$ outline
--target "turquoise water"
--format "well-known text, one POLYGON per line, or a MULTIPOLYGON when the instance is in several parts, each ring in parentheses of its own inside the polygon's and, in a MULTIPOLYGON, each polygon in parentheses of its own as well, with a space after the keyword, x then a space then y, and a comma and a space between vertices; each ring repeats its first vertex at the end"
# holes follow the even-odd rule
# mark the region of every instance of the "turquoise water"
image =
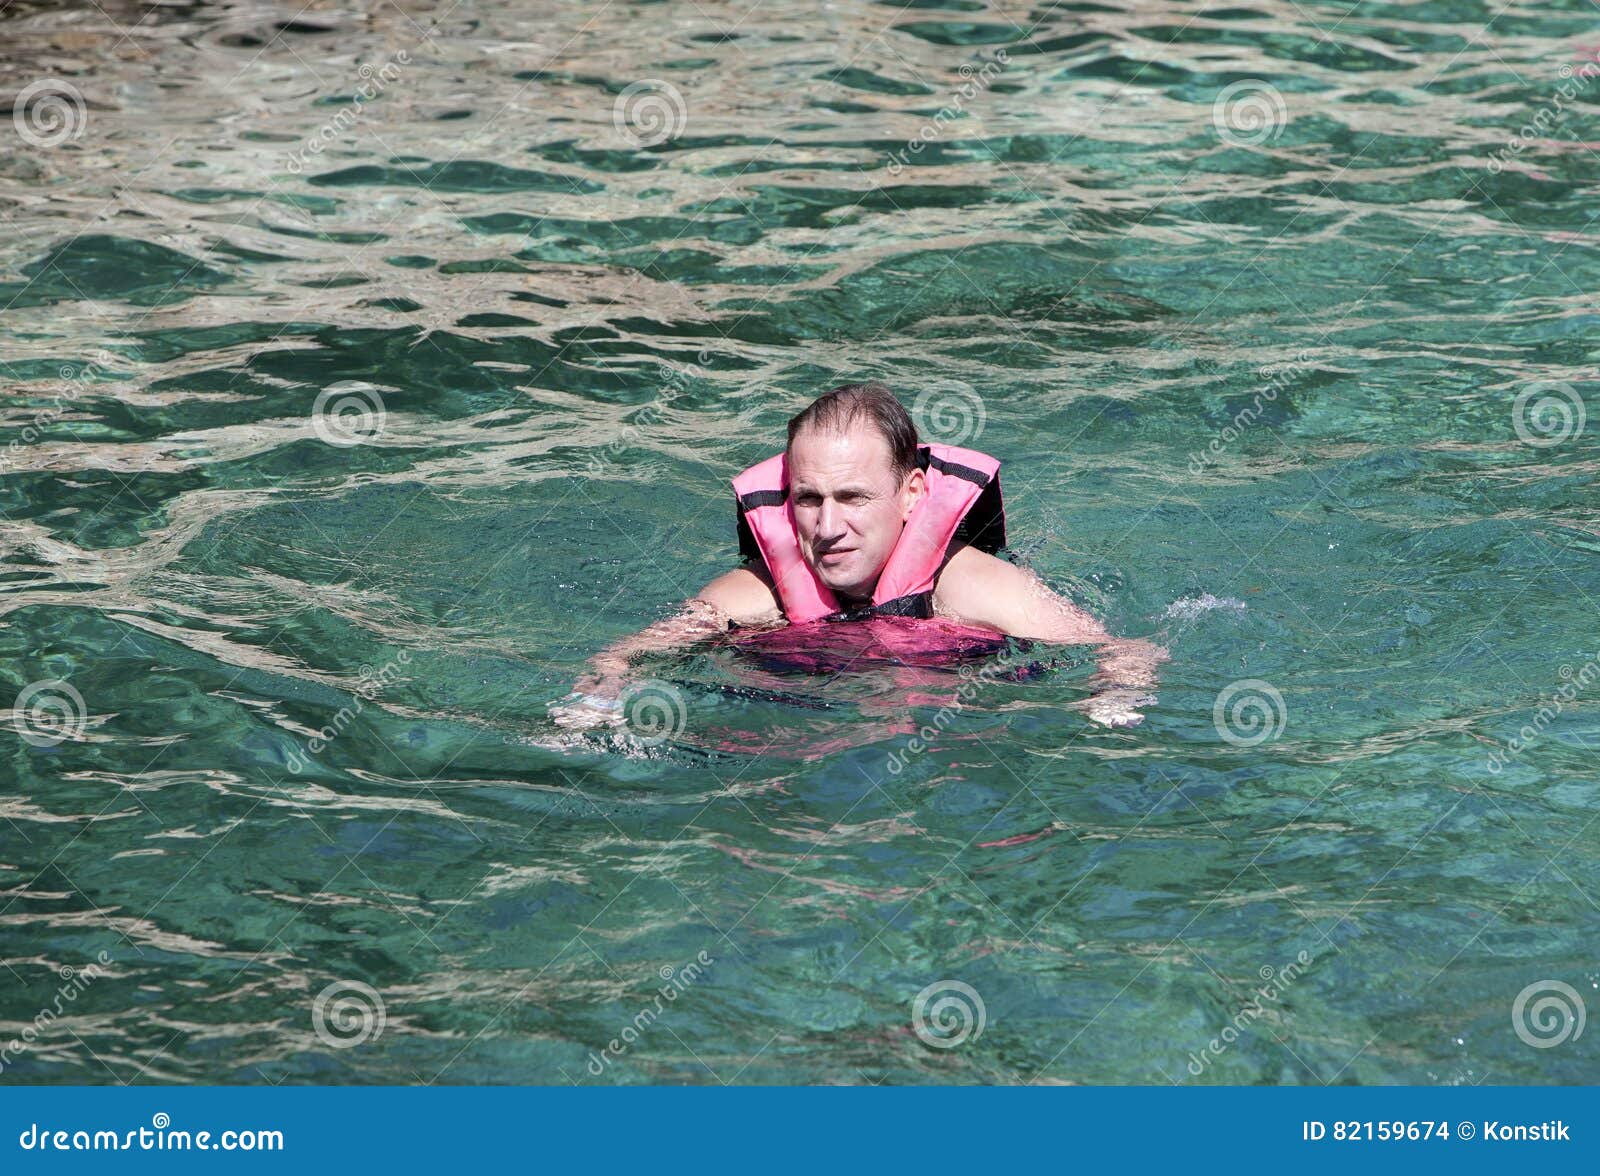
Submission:
POLYGON ((929 3, 459 6, 355 15, 254 5, 10 7, 0 19, 1 94, 21 93, 0 165, 1 551, 5 787, 0 792, 0 1082, 1567 1083, 1600 1079, 1596 1034, 1571 1019, 1600 1001, 1600 827, 1595 826, 1600 574, 1596 196, 1600 30, 1591 4, 1105 3, 1038 6, 929 3), (897 666, 798 675, 723 646, 640 663, 653 710, 630 735, 578 736, 546 716, 593 653, 670 611, 736 556, 727 478, 777 448, 786 418, 835 382, 872 377, 895 386, 931 438, 979 447, 1004 461, 1013 555, 1124 633, 1168 646, 1158 702, 1129 730, 1085 721, 1086 651, 1058 650, 1033 674, 897 666))

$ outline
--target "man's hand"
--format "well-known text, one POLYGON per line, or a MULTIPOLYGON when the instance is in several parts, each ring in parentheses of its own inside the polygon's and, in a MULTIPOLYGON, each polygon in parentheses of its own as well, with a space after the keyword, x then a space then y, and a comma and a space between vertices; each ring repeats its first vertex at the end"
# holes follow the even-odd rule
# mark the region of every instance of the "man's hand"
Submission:
POLYGON ((1084 713, 1091 721, 1110 728, 1130 727, 1138 725, 1144 719, 1138 708, 1154 704, 1157 698, 1152 694, 1129 688, 1120 688, 1103 691, 1072 705, 1084 713))
POLYGON ((568 730, 581 731, 607 726, 620 726, 624 721, 622 697, 626 686, 621 677, 605 677, 589 675, 575 683, 574 691, 561 699, 550 703, 548 713, 556 725, 568 730))
POLYGON ((686 602, 679 613, 613 645, 590 660, 588 672, 574 684, 573 692, 549 705, 550 718, 561 728, 577 731, 625 725, 624 705, 632 657, 645 653, 659 653, 687 647, 726 631, 730 614, 722 599, 731 595, 737 605, 748 607, 752 599, 758 605, 761 599, 751 588, 760 589, 770 603, 772 598, 759 579, 747 571, 727 575, 707 586, 700 597, 686 602))

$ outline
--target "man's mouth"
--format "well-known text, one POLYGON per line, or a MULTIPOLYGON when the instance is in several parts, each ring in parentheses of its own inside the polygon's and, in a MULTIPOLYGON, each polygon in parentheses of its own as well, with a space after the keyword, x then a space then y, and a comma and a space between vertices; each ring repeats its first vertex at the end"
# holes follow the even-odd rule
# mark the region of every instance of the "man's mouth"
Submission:
POLYGON ((818 557, 820 563, 828 564, 826 563, 836 562, 846 555, 853 553, 856 549, 839 549, 831 549, 818 557))

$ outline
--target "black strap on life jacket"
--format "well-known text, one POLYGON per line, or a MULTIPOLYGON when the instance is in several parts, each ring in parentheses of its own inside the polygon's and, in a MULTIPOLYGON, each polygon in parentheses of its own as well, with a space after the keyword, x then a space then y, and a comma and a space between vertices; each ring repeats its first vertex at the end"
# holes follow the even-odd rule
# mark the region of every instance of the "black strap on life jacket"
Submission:
POLYGON ((901 617, 928 619, 935 615, 932 603, 933 591, 907 595, 875 605, 870 604, 836 612, 820 619, 826 622, 857 621, 871 619, 875 617, 901 617))

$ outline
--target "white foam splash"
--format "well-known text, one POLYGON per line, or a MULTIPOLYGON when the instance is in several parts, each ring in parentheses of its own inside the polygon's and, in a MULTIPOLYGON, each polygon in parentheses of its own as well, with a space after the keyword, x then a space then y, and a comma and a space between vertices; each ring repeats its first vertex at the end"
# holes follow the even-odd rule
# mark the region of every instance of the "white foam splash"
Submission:
POLYGON ((1219 609, 1242 614, 1247 608, 1244 602, 1233 598, 1220 598, 1208 593, 1204 593, 1199 596, 1181 598, 1168 605, 1162 615, 1162 619, 1177 619, 1190 622, 1205 613, 1219 609))

